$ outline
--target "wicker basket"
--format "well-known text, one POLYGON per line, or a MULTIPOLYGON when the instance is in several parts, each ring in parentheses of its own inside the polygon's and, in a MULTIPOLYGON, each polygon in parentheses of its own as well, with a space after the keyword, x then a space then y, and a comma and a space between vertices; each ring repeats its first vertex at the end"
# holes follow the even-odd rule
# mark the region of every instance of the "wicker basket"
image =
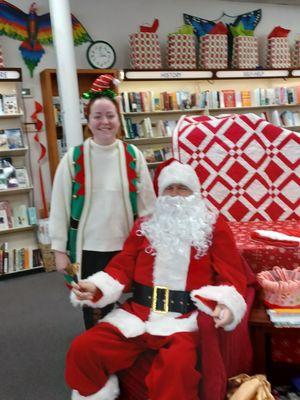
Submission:
POLYGON ((54 256, 54 252, 51 249, 51 245, 49 244, 45 244, 39 243, 39 248, 41 252, 43 263, 46 273, 47 272, 55 271, 56 269, 54 256))

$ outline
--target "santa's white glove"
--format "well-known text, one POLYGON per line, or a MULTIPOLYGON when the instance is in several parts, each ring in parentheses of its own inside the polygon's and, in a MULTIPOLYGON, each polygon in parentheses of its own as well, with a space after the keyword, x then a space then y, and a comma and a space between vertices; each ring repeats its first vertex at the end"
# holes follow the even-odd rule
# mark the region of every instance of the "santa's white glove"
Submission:
POLYGON ((212 316, 214 320, 216 328, 223 327, 233 322, 234 317, 232 312, 226 305, 218 303, 215 308, 213 312, 212 316))

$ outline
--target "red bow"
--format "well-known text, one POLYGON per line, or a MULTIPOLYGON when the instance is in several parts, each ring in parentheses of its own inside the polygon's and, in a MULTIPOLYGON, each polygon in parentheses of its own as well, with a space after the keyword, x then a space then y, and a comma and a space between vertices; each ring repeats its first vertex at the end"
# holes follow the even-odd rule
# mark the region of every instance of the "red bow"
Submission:
POLYGON ((35 124, 37 132, 34 136, 34 140, 39 144, 40 148, 40 154, 38 159, 39 169, 38 167, 39 174, 40 188, 43 207, 43 214, 44 218, 48 218, 48 212, 45 193, 44 184, 41 167, 41 163, 44 158, 46 154, 46 147, 41 143, 39 138, 39 134, 42 129, 43 125, 43 122, 38 118, 38 114, 42 112, 43 108, 41 104, 36 101, 35 102, 35 110, 31 117, 35 124))

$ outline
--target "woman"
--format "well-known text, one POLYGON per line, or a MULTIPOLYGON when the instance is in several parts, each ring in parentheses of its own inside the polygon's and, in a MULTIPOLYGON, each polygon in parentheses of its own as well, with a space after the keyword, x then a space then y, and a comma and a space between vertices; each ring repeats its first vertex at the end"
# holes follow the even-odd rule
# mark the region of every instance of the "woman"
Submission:
MULTIPOLYGON (((55 256, 57 270, 63 272, 70 263, 78 262, 79 266, 78 277, 83 279, 103 269, 112 258, 121 250, 136 217, 148 214, 152 208, 155 198, 151 180, 143 154, 135 146, 126 144, 117 138, 117 133, 120 127, 120 118, 114 92, 108 88, 112 82, 112 77, 108 75, 103 75, 94 82, 90 92, 91 98, 87 107, 88 126, 93 136, 86 140, 82 145, 71 148, 61 161, 57 169, 53 185, 50 219, 50 235, 55 256)), ((94 325, 93 310, 85 306, 83 310, 85 325, 87 329, 94 325)), ((103 314, 110 310, 102 310, 103 314)))

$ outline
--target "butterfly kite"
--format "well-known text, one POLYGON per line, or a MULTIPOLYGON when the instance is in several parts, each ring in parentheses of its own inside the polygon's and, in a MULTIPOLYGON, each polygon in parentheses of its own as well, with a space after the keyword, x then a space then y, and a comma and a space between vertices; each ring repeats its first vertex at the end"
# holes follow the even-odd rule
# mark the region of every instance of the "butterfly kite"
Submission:
MULTIPOLYGON (((33 71, 40 61, 45 51, 42 45, 53 45, 53 40, 51 28, 50 13, 48 13, 41 15, 37 15, 37 6, 35 2, 31 4, 28 15, 17 7, 4 0, 0 0, 0 35, 4 35, 23 42, 19 47, 22 57, 30 72, 30 76, 33 77, 33 71)), ((86 42, 92 42, 91 37, 83 26, 74 15, 71 14, 74 43, 76 46, 86 42)))
POLYGON ((250 36, 252 36, 254 31, 256 27, 260 21, 262 16, 262 9, 258 9, 253 11, 242 14, 241 15, 233 16, 223 13, 219 19, 213 20, 208 20, 198 17, 187 14, 183 14, 183 18, 185 23, 193 26, 194 32, 196 36, 200 37, 210 33, 219 22, 221 22, 227 27, 228 31, 228 51, 229 59, 231 59, 232 51, 233 36, 236 36, 240 34, 250 36))

